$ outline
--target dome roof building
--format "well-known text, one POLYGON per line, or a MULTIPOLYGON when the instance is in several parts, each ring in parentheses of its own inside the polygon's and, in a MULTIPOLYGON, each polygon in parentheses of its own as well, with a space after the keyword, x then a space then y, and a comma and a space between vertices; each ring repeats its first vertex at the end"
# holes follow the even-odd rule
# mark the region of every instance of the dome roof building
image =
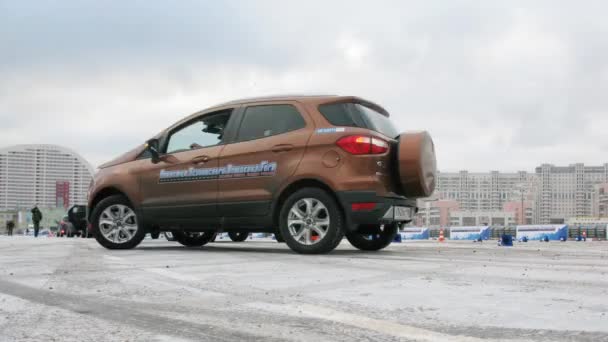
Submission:
POLYGON ((30 208, 36 204, 41 208, 68 207, 74 204, 86 204, 87 190, 94 173, 93 167, 82 156, 67 148, 58 145, 17 145, 4 148, 0 148, 0 210, 30 208))

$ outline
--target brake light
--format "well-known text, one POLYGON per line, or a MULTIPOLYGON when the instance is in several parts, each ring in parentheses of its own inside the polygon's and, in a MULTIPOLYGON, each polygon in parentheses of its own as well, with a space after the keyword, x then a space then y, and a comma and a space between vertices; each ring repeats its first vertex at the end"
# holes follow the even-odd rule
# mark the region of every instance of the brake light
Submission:
POLYGON ((336 144, 345 151, 349 153, 357 155, 372 154, 382 154, 388 151, 389 147, 389 143, 381 139, 375 137, 365 136, 348 136, 342 138, 338 140, 336 144))

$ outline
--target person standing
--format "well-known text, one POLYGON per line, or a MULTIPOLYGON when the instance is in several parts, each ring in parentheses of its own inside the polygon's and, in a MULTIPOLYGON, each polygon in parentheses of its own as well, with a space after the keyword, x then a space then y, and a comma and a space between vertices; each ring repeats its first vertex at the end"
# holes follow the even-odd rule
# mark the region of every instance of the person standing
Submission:
POLYGON ((39 232, 40 226, 39 227, 41 219, 42 221, 43 216, 37 205, 31 210, 32 215, 32 219, 34 226, 34 237, 37 237, 39 232))
POLYGON ((15 225, 13 221, 12 220, 8 220, 6 223, 6 225, 8 236, 12 236, 13 234, 13 230, 15 225))

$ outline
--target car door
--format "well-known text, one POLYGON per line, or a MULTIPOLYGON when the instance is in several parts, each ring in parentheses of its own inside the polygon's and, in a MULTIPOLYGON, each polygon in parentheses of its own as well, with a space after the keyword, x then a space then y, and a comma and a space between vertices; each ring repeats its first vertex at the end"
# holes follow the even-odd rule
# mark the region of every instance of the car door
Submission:
POLYGON ((295 171, 303 155, 308 140, 313 130, 313 124, 302 106, 295 102, 265 103, 245 106, 241 109, 239 129, 233 143, 227 144, 220 154, 219 167, 224 171, 219 180, 218 209, 221 215, 227 217, 241 217, 264 216, 269 214, 271 202, 275 193, 280 187, 295 171))
POLYGON ((231 109, 202 115, 186 122, 169 131, 161 145, 161 161, 156 164, 149 163, 140 177, 140 186, 142 198, 142 210, 147 221, 155 222, 159 224, 194 225, 206 222, 210 224, 219 222, 219 217, 217 212, 218 176, 219 154, 224 147, 223 140, 224 134, 232 113, 231 109))

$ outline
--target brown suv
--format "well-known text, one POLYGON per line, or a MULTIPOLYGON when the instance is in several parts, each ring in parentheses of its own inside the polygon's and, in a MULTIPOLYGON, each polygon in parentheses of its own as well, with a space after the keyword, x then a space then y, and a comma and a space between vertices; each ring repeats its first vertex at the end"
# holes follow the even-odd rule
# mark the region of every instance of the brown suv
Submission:
POLYGON ((354 247, 364 250, 379 250, 389 245, 402 223, 409 222, 416 211, 416 198, 428 196, 434 191, 436 171, 434 145, 427 132, 399 134, 389 119, 389 114, 377 104, 353 96, 280 96, 232 101, 196 113, 180 121, 133 150, 101 166, 90 187, 88 203, 91 228, 99 244, 112 249, 123 249, 136 247, 148 232, 170 231, 178 242, 187 246, 201 246, 210 241, 217 232, 223 231, 236 233, 271 232, 295 251, 301 253, 324 253, 333 250, 345 235, 354 247))

